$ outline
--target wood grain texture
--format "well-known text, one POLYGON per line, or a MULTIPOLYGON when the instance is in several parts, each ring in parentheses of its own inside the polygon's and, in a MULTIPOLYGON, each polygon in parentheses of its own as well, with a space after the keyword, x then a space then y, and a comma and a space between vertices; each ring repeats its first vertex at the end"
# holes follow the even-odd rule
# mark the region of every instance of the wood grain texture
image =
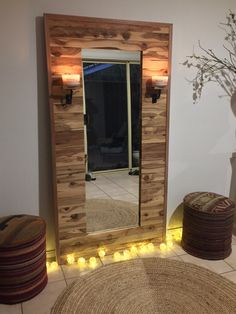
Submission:
POLYGON ((45 21, 50 99, 54 157, 53 161, 55 169, 55 198, 58 234, 58 255, 63 263, 66 254, 77 251, 80 253, 96 251, 99 246, 103 244, 112 249, 118 246, 122 247, 131 242, 151 239, 162 240, 165 233, 167 176, 168 120, 168 109, 169 89, 164 89, 159 100, 153 104, 150 97, 146 92, 146 87, 152 75, 169 75, 170 69, 171 36, 172 28, 171 24, 129 21, 46 14, 45 21), (86 229, 86 214, 84 209, 85 193, 84 177, 85 173, 84 152, 83 105, 83 91, 81 87, 76 93, 71 106, 65 107, 61 106, 61 100, 65 93, 63 89, 61 77, 61 73, 78 73, 82 76, 82 65, 81 52, 82 48, 111 49, 133 51, 140 51, 142 55, 142 94, 141 117, 141 156, 140 179, 140 226, 136 228, 117 230, 95 234, 87 234, 86 229))

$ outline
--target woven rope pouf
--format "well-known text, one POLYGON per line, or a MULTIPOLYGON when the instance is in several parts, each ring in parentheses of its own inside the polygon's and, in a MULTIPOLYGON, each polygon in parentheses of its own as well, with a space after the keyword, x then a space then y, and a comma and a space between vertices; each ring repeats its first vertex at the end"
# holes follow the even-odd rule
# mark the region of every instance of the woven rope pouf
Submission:
POLYGON ((46 286, 47 282, 46 257, 46 225, 43 219, 37 216, 25 215, 14 215, 0 218, 0 303, 11 304, 18 303, 30 299, 39 293, 46 286))
POLYGON ((181 244, 184 250, 190 254, 204 259, 215 260, 223 259, 229 256, 231 252, 231 245, 234 213, 235 205, 229 198, 215 193, 207 192, 194 192, 185 196, 184 201, 183 233, 181 244))

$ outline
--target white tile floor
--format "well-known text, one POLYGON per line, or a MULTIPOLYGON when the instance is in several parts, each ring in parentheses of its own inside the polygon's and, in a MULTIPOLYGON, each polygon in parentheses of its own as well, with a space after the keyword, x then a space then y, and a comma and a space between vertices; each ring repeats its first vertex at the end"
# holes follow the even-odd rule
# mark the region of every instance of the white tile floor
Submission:
MULTIPOLYGON (((87 269, 82 271, 76 266, 61 266, 55 271, 49 272, 49 282, 45 289, 36 297, 28 301, 21 304, 13 305, 4 305, 0 304, 0 314, 49 314, 51 308, 55 302, 58 296, 63 290, 63 289, 77 278, 86 274, 89 270, 87 269)), ((177 244, 175 244, 172 250, 166 253, 161 253, 158 248, 151 254, 138 255, 137 258, 155 256, 189 262, 196 264, 209 269, 236 283, 236 237, 233 237, 232 254, 224 260, 216 261, 210 261, 199 259, 188 254, 177 244)), ((114 262, 111 256, 107 256, 98 262, 98 267, 114 262)))
POLYGON ((111 172, 96 174, 96 180, 92 181, 86 182, 86 198, 89 199, 94 198, 123 200, 138 204, 139 194, 139 176, 132 176, 128 174, 128 170, 124 170, 126 171, 121 171, 111 172))

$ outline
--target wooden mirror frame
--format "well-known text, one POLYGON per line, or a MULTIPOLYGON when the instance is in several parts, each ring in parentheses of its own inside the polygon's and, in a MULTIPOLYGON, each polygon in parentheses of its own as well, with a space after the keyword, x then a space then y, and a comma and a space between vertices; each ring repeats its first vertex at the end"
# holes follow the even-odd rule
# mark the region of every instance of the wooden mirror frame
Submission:
POLYGON ((51 122, 52 154, 54 185, 54 199, 55 209, 57 257, 59 263, 63 263, 67 254, 72 252, 80 256, 91 256, 102 244, 111 252, 115 249, 120 249, 133 242, 149 240, 163 241, 166 229, 167 170, 168 154, 168 119, 172 28, 172 24, 105 19, 62 15, 44 14, 48 72, 49 99, 51 122), (65 106, 61 105, 65 95, 62 83, 61 75, 66 72, 80 74, 82 80, 82 63, 81 48, 114 49, 141 52, 142 77, 141 132, 141 154, 139 206, 140 226, 89 234, 86 233, 86 215, 84 207, 85 197, 84 125, 83 120, 83 83, 73 97, 72 105, 65 106), (147 87, 150 83, 151 78, 156 75, 169 75, 169 84, 162 92, 160 98, 155 104, 147 93, 147 87))

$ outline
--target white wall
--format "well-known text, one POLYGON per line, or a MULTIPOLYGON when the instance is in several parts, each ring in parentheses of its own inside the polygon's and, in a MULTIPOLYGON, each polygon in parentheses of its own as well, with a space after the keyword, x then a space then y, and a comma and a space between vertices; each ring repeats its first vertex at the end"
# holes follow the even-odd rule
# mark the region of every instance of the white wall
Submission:
MULTIPOLYGON (((0 93, 1 97, 0 130, 0 194, 0 214, 4 215, 23 212, 41 215, 47 219, 49 228, 49 239, 53 237, 52 216, 50 150, 46 71, 44 51, 42 13, 55 13, 134 20, 168 22, 174 24, 170 116, 169 177, 168 220, 187 192, 198 190, 208 190, 228 195, 230 186, 231 176, 230 156, 236 147, 235 130, 235 118, 230 109, 230 99, 217 97, 223 93, 216 85, 209 86, 205 91, 199 104, 193 106, 191 85, 186 81, 186 77, 191 78, 191 73, 180 64, 189 55, 199 39, 206 48, 213 48, 221 54, 223 33, 217 25, 223 20, 228 9, 236 9, 235 0, 206 0, 193 1, 187 0, 171 1, 149 0, 145 1, 135 0, 96 0, 53 0, 49 1, 43 0, 32 1, 28 0, 0 0, 0 35, 1 41, 0 56, 0 93)), ((53 248, 52 239, 48 247, 53 248)))

